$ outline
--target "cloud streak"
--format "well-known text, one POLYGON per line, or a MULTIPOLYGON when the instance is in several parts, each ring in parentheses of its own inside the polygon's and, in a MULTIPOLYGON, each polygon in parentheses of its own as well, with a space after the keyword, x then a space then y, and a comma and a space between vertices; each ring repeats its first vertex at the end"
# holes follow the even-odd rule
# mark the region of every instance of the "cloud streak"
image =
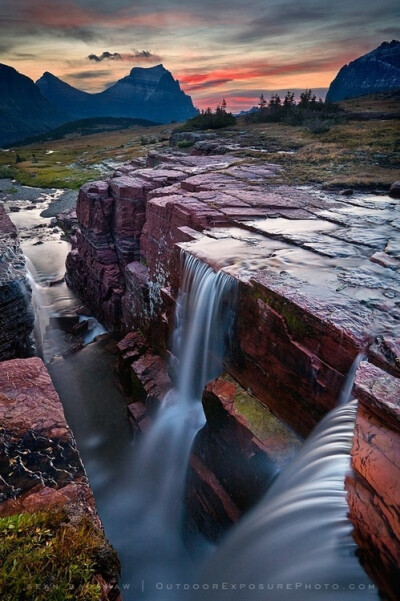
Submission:
POLYGON ((124 53, 104 51, 101 55, 97 55, 93 53, 88 55, 86 58, 90 61, 98 63, 105 61, 123 61, 127 62, 144 61, 157 61, 161 60, 161 57, 152 53, 151 51, 145 50, 141 50, 141 51, 134 49, 132 53, 124 53))

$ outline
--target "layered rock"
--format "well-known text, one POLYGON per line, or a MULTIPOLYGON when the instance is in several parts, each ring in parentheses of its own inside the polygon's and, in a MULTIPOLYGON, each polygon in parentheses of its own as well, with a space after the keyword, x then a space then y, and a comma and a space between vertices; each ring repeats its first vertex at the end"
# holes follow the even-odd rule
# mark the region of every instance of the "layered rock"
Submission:
MULTIPOLYGON (((198 438, 192 459, 188 499, 190 528, 217 540, 223 530, 260 496, 268 482, 267 467, 279 469, 272 427, 265 438, 237 410, 237 398, 245 398, 246 408, 257 402, 257 412, 282 425, 276 429, 281 444, 290 431, 303 438, 337 402, 346 377, 359 351, 363 351, 374 366, 398 382, 400 374, 400 314, 397 299, 400 293, 397 200, 357 194, 347 197, 274 184, 279 167, 230 155, 216 156, 187 155, 171 152, 149 155, 146 168, 133 162, 120 168, 109 181, 82 188, 78 205, 79 231, 67 263, 69 280, 102 320, 122 334, 140 330, 146 341, 121 348, 135 395, 129 414, 139 430, 147 430, 154 402, 171 383, 163 378, 180 281, 181 252, 191 253, 217 269, 223 268, 239 280, 239 291, 235 348, 227 369, 231 379, 211 383, 204 396, 208 424, 198 438), (228 448, 242 467, 243 480, 225 459, 228 448), (232 452, 233 442, 240 441, 237 456, 232 452), (201 508, 216 520, 201 518, 201 508), (258 481, 257 470, 264 475, 258 481)), ((297 448, 292 437, 286 457, 297 448)), ((390 428, 386 430, 389 441, 392 437, 390 428)))
POLYGON ((399 375, 398 350, 393 340, 399 330, 400 314, 394 298, 398 292, 398 248, 396 242, 395 201, 352 197, 330 196, 274 185, 275 166, 242 160, 232 156, 190 156, 174 153, 159 155, 153 153, 147 162, 153 167, 143 168, 130 164, 119 169, 110 181, 85 185, 80 191, 77 212, 81 230, 67 262, 69 281, 106 324, 124 334, 133 328, 148 334, 160 352, 166 352, 173 323, 174 306, 179 287, 181 249, 194 254, 218 268, 224 267, 239 279, 238 346, 231 372, 244 388, 250 387, 260 399, 302 436, 307 435, 324 414, 336 403, 344 378, 359 350, 368 348, 370 360, 394 375, 399 375), (382 333, 374 338, 369 332, 376 330, 382 333), (374 230, 369 226, 371 220, 375 219, 374 230))
POLYGON ((9 359, 17 357, 26 357, 32 355, 30 335, 34 326, 34 315, 31 303, 31 290, 27 280, 25 262, 17 237, 17 231, 5 211, 4 206, 0 204, 0 360, 9 359))
MULTIPOLYGON (((93 496, 86 477, 73 436, 66 422, 62 406, 42 360, 36 357, 28 359, 17 359, 0 363, 0 516, 7 516, 17 513, 32 513, 42 511, 65 511, 69 518, 77 521, 84 516, 89 516, 96 528, 101 528, 101 524, 96 512, 93 496)), ((117 564, 112 549, 104 538, 104 563, 111 562, 114 566, 114 575, 106 583, 100 573, 99 580, 102 584, 103 594, 102 599, 106 600, 116 599, 118 592, 116 585, 117 573, 117 564)))
POLYGON ((353 477, 348 478, 347 484, 350 518, 354 525, 354 536, 360 547, 360 555, 363 565, 388 599, 394 601, 400 597, 400 468, 398 461, 400 450, 400 380, 389 375, 373 365, 362 363, 356 375, 354 392, 359 401, 352 452, 353 477))

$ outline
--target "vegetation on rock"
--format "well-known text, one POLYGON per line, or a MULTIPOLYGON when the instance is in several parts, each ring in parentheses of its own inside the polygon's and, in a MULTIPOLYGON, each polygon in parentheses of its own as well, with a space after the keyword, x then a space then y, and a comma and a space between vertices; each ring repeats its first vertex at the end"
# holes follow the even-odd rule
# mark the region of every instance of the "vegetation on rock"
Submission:
POLYGON ((0 518, 0 596, 3 601, 97 601, 101 598, 101 589, 97 575, 107 577, 118 571, 119 564, 115 554, 105 541, 102 531, 96 527, 91 519, 85 516, 71 522, 64 512, 39 512, 31 514, 21 514, 0 518))

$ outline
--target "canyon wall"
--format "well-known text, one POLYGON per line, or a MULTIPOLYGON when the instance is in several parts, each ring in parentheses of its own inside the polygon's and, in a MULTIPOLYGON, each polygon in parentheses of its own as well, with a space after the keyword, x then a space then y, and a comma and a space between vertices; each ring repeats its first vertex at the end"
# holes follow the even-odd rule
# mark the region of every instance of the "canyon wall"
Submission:
MULTIPOLYGON (((191 467, 188 505, 194 518, 191 525, 217 540, 222 530, 260 497, 269 478, 287 462, 301 440, 338 401, 346 376, 359 352, 363 350, 372 366, 397 382, 400 375, 399 340, 400 311, 396 302, 400 289, 397 273, 400 266, 395 199, 357 194, 349 198, 310 189, 283 186, 276 183, 280 168, 265 162, 235 156, 225 149, 225 154, 202 156, 171 152, 162 154, 150 153, 146 165, 138 161, 120 167, 108 181, 88 184, 80 189, 77 211, 80 227, 67 260, 67 279, 105 324, 122 337, 120 373, 133 400, 129 407, 130 417, 140 431, 147 429, 154 408, 172 383, 166 374, 175 305, 179 289, 181 251, 189 252, 216 268, 223 268, 239 280, 239 291, 235 345, 223 381, 212 382, 203 395, 208 424, 196 441, 191 467), (240 441, 238 456, 246 476, 238 479, 221 449, 232 448, 232 440, 240 441), (283 453, 278 453, 271 440, 288 441, 283 453), (214 523, 201 523, 201 513, 217 516, 214 523)), ((395 567, 393 553, 380 586, 390 596, 395 567)), ((370 514, 356 526, 358 540, 374 526, 374 516, 370 514)), ((349 492, 352 520, 359 510, 355 487, 360 485, 356 476, 349 492)), ((371 410, 371 399, 361 401, 353 450, 356 458, 362 407, 371 410)), ((382 421, 381 427, 390 442, 395 428, 382 421)))
MULTIPOLYGON (((73 436, 66 422, 62 406, 46 368, 40 358, 34 357, 0 362, 0 517, 29 513, 36 515, 40 512, 45 512, 49 515, 62 515, 61 528, 66 527, 65 534, 70 537, 71 527, 76 529, 76 536, 81 537, 88 528, 87 519, 94 538, 98 540, 94 558, 93 547, 87 546, 87 562, 95 562, 98 572, 95 579, 100 588, 102 601, 116 601, 119 595, 117 583, 119 564, 115 554, 105 538, 96 511, 93 495, 88 483, 73 436)), ((59 536, 60 532, 54 531, 51 536, 59 536)))
POLYGON ((400 380, 367 363, 362 363, 356 375, 354 393, 359 402, 352 453, 353 476, 348 478, 347 483, 350 518, 354 525, 355 538, 360 548, 360 558, 367 571, 390 600, 400 598, 400 468, 398 459, 400 455, 400 380))
POLYGON ((31 290, 26 275, 25 261, 19 245, 16 229, 6 213, 4 206, 0 204, 0 360, 32 356, 30 335, 34 326, 34 315, 31 303, 31 290))

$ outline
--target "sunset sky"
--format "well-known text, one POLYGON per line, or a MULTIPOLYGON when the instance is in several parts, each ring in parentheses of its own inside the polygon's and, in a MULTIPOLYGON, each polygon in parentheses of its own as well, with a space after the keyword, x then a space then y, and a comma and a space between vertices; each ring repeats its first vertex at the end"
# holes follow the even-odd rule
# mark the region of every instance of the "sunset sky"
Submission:
POLYGON ((35 80, 47 70, 74 86, 87 91, 100 91, 128 73, 133 66, 150 66, 162 63, 175 76, 198 108, 213 107, 225 96, 229 110, 235 111, 255 105, 260 94, 285 89, 311 88, 322 95, 342 65, 373 49, 385 40, 399 39, 400 3, 395 0, 182 0, 25 0, 0 0, 0 62, 11 66, 35 80))

